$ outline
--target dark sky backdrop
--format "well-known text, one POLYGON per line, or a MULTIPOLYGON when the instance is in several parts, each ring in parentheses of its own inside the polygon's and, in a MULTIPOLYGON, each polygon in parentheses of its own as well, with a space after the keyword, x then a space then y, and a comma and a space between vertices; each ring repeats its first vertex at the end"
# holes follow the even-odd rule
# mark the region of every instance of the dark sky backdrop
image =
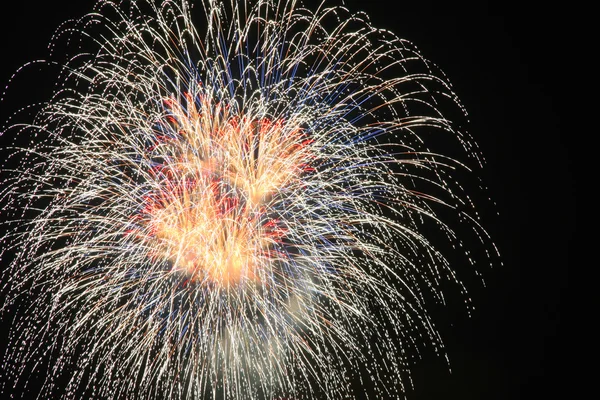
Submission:
MULTIPOLYGON (((582 138, 573 129, 572 97, 567 96, 576 64, 571 55, 576 39, 572 29, 572 13, 565 9, 547 7, 541 2, 476 2, 472 4, 448 1, 356 1, 348 2, 350 9, 367 11, 375 26, 386 28, 415 43, 425 57, 434 61, 447 75, 470 115, 469 131, 479 143, 489 163, 482 174, 501 217, 494 218, 494 211, 488 204, 483 211, 489 230, 503 255, 504 266, 482 271, 487 283, 486 289, 476 283, 469 287, 477 310, 470 320, 463 309, 452 309, 439 316, 439 327, 447 346, 453 372, 450 376, 440 360, 427 360, 415 366, 416 391, 412 399, 539 399, 575 396, 585 376, 576 362, 580 348, 573 339, 584 340, 576 331, 585 329, 575 311, 582 302, 575 297, 574 278, 582 257, 575 247, 577 243, 576 206, 578 166, 575 161, 582 138)), ((67 18, 80 16, 91 8, 92 0, 42 2, 20 1, 0 5, 1 54, 0 79, 3 87, 12 72, 26 61, 45 57, 46 45, 55 28, 67 18)), ((47 82, 18 85, 20 92, 36 91, 47 82)), ((5 104, 0 104, 0 115, 5 118, 5 104)))

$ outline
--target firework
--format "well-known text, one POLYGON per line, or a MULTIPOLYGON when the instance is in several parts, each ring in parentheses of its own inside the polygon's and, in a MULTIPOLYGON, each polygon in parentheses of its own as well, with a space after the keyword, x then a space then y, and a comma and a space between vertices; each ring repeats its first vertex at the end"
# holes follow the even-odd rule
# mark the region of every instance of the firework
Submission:
POLYGON ((80 50, 66 57, 55 93, 28 124, 9 125, 3 134, 32 144, 7 149, 0 200, 5 218, 2 252, 12 260, 4 276, 5 310, 17 309, 6 360, 10 380, 25 387, 30 376, 42 376, 41 397, 88 398, 320 398, 335 399, 371 395, 377 398, 403 395, 410 384, 409 367, 424 345, 443 355, 442 344, 424 305, 443 298, 440 282, 451 279, 461 285, 436 241, 460 246, 461 231, 479 235, 483 248, 491 247, 461 182, 467 165, 437 151, 436 140, 451 138, 466 160, 476 165, 481 161, 472 140, 444 114, 462 110, 446 78, 408 42, 371 26, 365 18, 323 3, 312 12, 295 1, 258 1, 251 3, 207 1, 193 9, 187 2, 142 0, 128 4, 99 0, 94 12, 60 31, 53 43, 65 41, 80 50))

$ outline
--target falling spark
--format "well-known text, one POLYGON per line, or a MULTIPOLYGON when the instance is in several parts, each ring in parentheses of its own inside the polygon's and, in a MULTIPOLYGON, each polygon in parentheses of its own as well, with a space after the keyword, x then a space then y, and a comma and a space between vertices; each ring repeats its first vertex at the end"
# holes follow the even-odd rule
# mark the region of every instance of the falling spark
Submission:
POLYGON ((4 162, 0 198, 3 218, 2 255, 10 262, 2 278, 5 312, 15 313, 3 366, 13 387, 26 387, 41 376, 40 398, 228 398, 232 399, 398 397, 410 390, 410 368, 425 346, 444 356, 442 341, 425 307, 432 301, 444 302, 442 282, 450 280, 465 294, 463 285, 442 250, 452 245, 472 264, 477 259, 462 246, 467 234, 478 238, 482 251, 496 250, 483 229, 462 179, 482 163, 477 147, 463 129, 444 115, 465 113, 443 74, 410 43, 371 25, 365 16, 324 2, 313 12, 294 0, 246 2, 207 0, 194 10, 183 0, 120 2, 100 0, 92 13, 58 31, 52 45, 65 41, 78 50, 62 64, 50 59, 46 65, 63 65, 55 92, 28 124, 9 123, 2 133, 4 162), (463 162, 442 152, 449 140, 461 151, 463 162), (207 20, 195 25, 191 20, 200 10, 207 20), (6 145, 11 136, 17 145, 6 145))

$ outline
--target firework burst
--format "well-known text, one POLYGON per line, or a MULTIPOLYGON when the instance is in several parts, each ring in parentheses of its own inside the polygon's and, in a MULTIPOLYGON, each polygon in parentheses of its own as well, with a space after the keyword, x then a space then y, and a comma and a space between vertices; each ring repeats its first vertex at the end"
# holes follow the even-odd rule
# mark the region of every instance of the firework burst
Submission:
POLYGON ((451 137, 464 156, 477 166, 479 155, 471 140, 442 111, 462 110, 445 77, 408 42, 371 26, 365 17, 323 3, 313 12, 294 1, 206 2, 197 8, 206 19, 194 26, 188 2, 139 0, 128 4, 99 0, 94 12, 60 30, 53 43, 63 40, 94 52, 71 54, 63 65, 56 92, 28 124, 10 124, 2 135, 31 140, 31 145, 6 148, 0 199, 6 220, 2 252, 12 260, 4 276, 5 309, 17 309, 6 360, 11 380, 27 387, 28 376, 43 376, 41 397, 88 398, 273 398, 278 396, 337 399, 357 396, 367 388, 378 398, 405 394, 411 361, 425 345, 443 354, 441 341, 424 307, 429 300, 444 300, 438 283, 450 279, 462 286, 434 239, 460 246, 460 231, 478 235, 484 248, 491 247, 459 179, 466 165, 435 150, 436 136, 451 137), (449 210, 456 216, 453 227, 444 222, 449 210))

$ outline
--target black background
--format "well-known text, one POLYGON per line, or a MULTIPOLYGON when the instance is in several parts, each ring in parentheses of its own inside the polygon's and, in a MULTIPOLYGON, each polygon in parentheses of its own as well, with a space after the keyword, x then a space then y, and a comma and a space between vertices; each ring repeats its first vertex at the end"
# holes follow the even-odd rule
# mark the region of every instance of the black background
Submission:
MULTIPOLYGON (((592 347, 585 344, 587 324, 576 311, 585 304, 583 289, 575 290, 574 279, 579 268, 590 269, 594 263, 585 264, 578 245, 576 216, 584 213, 577 209, 578 181, 583 181, 580 146, 585 147, 585 133, 576 129, 576 122, 582 119, 581 98, 571 89, 591 79, 580 77, 577 66, 581 59, 577 26, 584 24, 571 8, 552 8, 541 2, 454 3, 449 1, 421 2, 347 1, 349 9, 366 11, 375 26, 388 29, 416 44, 426 58, 433 60, 447 75, 468 111, 470 119, 469 131, 479 143, 488 162, 482 175, 497 206, 483 211, 489 222, 487 226, 502 254, 503 266, 483 271, 487 287, 477 284, 468 287, 477 309, 470 319, 464 310, 451 309, 439 316, 441 333, 446 344, 452 370, 450 375, 442 361, 426 359, 414 367, 415 389, 411 399, 539 399, 577 396, 586 376, 578 357, 592 347)), ((46 46, 54 30, 66 19, 80 16, 91 9, 92 0, 74 2, 59 0, 38 3, 26 1, 0 5, 1 37, 0 84, 4 87, 12 73, 25 62, 47 56, 46 46)), ((17 93, 9 91, 9 99, 21 101, 54 82, 20 82, 17 93)), ((5 121, 8 107, 6 100, 0 104, 0 114, 5 121)), ((8 138, 1 138, 3 147, 8 138)))

